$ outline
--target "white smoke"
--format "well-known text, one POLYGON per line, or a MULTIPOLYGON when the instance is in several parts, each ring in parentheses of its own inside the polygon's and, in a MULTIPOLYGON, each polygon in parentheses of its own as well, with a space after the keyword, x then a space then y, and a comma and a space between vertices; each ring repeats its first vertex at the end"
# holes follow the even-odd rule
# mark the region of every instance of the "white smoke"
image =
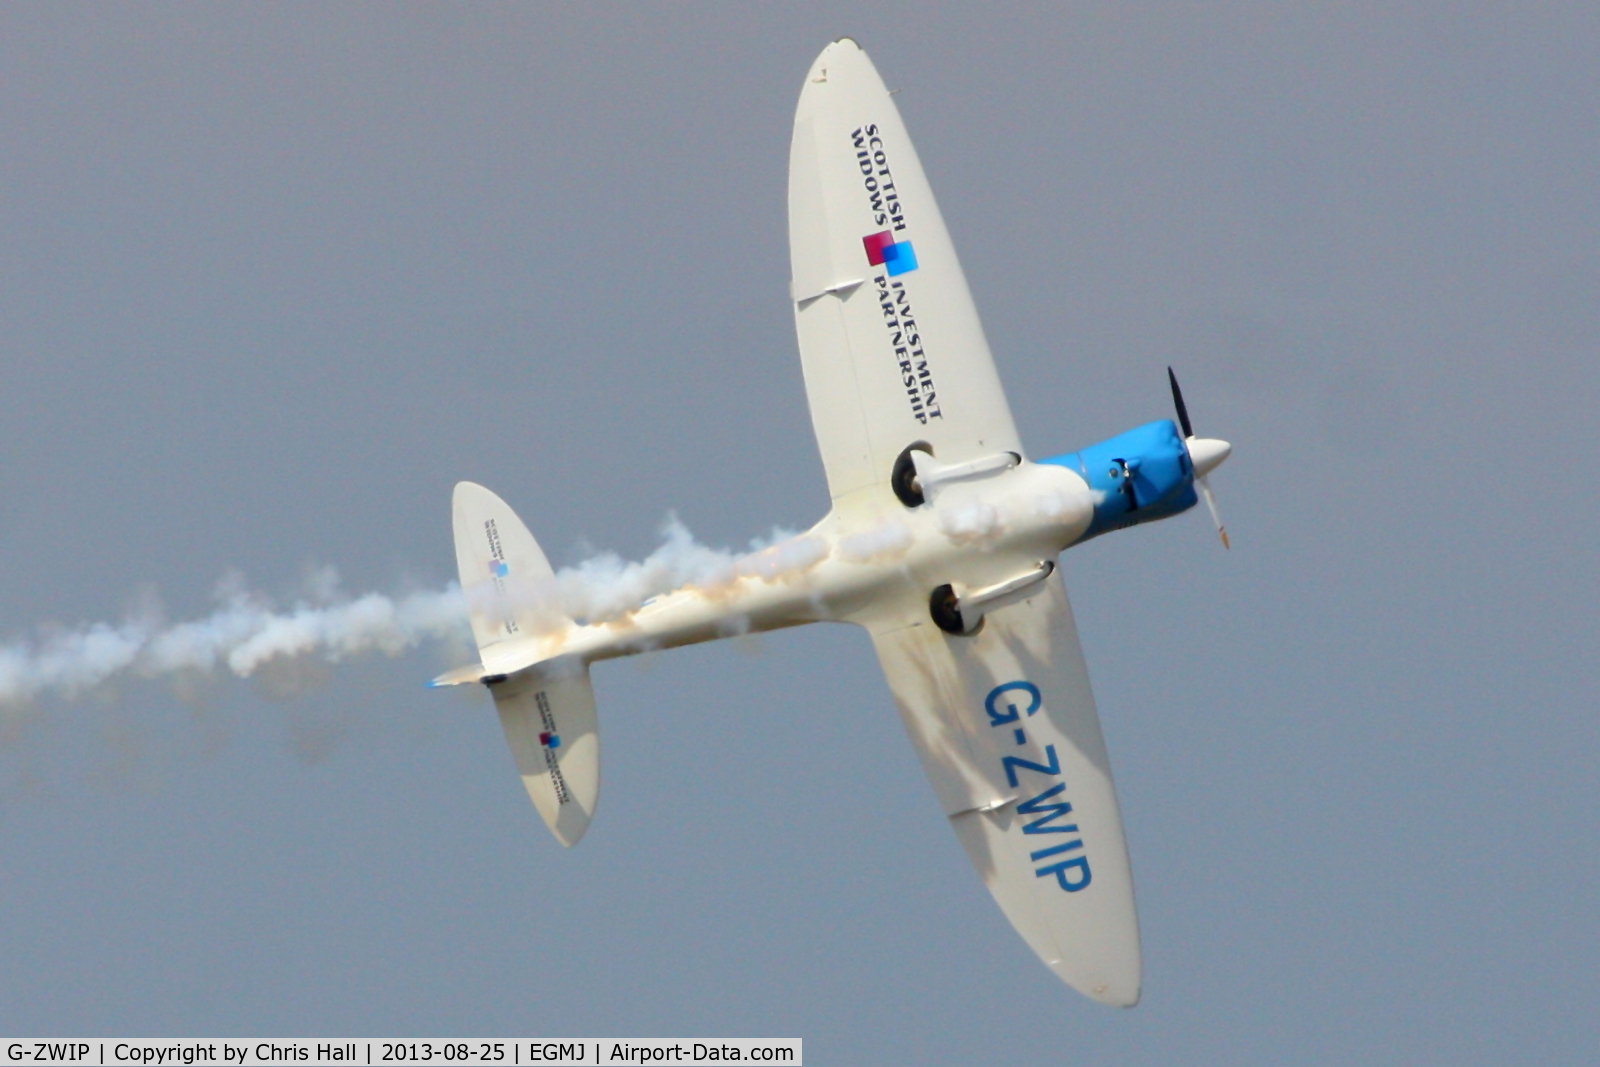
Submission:
POLYGON ((937 520, 940 529, 951 542, 960 545, 984 546, 993 542, 1006 528, 1006 518, 995 505, 980 499, 972 499, 940 511, 937 520))
POLYGON ((713 549, 698 543, 676 516, 669 516, 661 528, 662 545, 643 561, 628 561, 612 552, 594 552, 581 562, 556 573, 556 596, 562 612, 570 618, 593 621, 614 618, 641 605, 646 600, 687 584, 709 583, 735 566, 736 557, 726 551, 713 549))
POLYGON ((896 560, 904 556, 913 544, 913 533, 906 523, 898 521, 889 521, 843 538, 839 543, 838 552, 841 559, 857 563, 880 563, 896 560))
POLYGON ((740 554, 701 545, 675 515, 669 515, 659 530, 663 543, 643 561, 628 561, 611 552, 594 552, 577 565, 556 572, 555 603, 566 617, 591 622, 616 619, 652 598, 689 585, 711 591, 744 577, 755 577, 770 581, 808 568, 828 556, 828 544, 819 538, 774 528, 769 538, 751 540, 749 553, 740 554))
POLYGON ((168 625, 162 621, 157 607, 146 606, 140 614, 117 624, 95 623, 73 629, 56 630, 0 647, 0 706, 24 703, 46 695, 70 699, 119 679, 178 679, 188 674, 226 671, 240 678, 248 678, 270 661, 311 656, 332 663, 373 651, 393 656, 429 640, 459 639, 467 630, 464 604, 456 587, 392 597, 374 593, 349 598, 339 592, 332 571, 318 573, 319 594, 277 611, 264 596, 247 591, 236 579, 226 580, 219 591, 223 604, 205 619, 168 625))
MULTIPOLYGON (((284 608, 234 576, 226 577, 217 589, 218 610, 201 619, 170 624, 152 599, 120 623, 99 622, 72 628, 55 628, 0 646, 0 708, 14 707, 46 697, 69 700, 128 679, 182 683, 196 675, 228 674, 239 678, 264 677, 263 670, 295 664, 332 664, 374 652, 392 657, 430 642, 450 642, 472 647, 467 604, 456 582, 442 589, 391 596, 378 593, 346 595, 333 568, 321 568, 310 577, 303 592, 284 608)), ((816 562, 828 553, 825 542, 775 531, 770 540, 752 542, 749 555, 702 546, 673 515, 661 526, 662 545, 643 561, 627 561, 611 552, 594 552, 581 562, 557 573, 553 596, 564 615, 594 621, 619 616, 653 597, 685 585, 716 586, 748 574, 759 577, 816 562)))

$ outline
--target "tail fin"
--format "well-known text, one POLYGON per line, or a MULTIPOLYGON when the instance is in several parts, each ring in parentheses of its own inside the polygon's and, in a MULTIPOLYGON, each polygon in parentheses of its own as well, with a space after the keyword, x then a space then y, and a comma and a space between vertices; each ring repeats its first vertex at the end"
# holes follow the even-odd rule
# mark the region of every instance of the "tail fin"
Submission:
POLYGON ((459 482, 453 494, 453 523, 459 573, 483 667, 461 669, 439 677, 435 685, 482 681, 490 687, 507 739, 530 799, 559 841, 570 847, 583 836, 594 813, 599 787, 599 744, 596 707, 587 664, 564 657, 525 667, 537 635, 569 623, 554 605, 554 573, 537 542, 511 508, 493 492, 472 482, 459 482))

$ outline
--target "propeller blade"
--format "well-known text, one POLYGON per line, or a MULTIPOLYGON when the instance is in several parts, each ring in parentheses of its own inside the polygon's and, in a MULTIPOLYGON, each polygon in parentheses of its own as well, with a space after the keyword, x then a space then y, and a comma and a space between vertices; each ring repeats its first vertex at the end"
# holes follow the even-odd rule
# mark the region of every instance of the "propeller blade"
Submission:
POLYGON ((1229 538, 1219 513, 1215 498, 1206 476, 1201 476, 1196 482, 1205 501, 1218 531, 1225 550, 1231 548, 1229 538))
POLYGON ((1174 371, 1168 366, 1169 381, 1179 421, 1196 475, 1195 483, 1207 506, 1225 549, 1231 549, 1229 537, 1223 523, 1206 473, 1225 460, 1231 452, 1231 447, 1225 441, 1195 439, 1186 405, 1174 371))
POLYGON ((1194 436, 1186 406, 1177 379, 1170 365, 1168 369, 1171 389, 1181 428, 1186 440, 1194 436))

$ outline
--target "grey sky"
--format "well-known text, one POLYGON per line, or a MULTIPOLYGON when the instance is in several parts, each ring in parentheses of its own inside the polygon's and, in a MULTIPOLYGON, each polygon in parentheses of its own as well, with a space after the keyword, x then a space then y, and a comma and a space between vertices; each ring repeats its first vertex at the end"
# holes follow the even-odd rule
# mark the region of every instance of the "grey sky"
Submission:
POLYGON ((486 699, 422 689, 457 653, 437 649, 300 676, 127 688, 0 718, 0 1032, 113 1035, 571 1034, 802 1036, 815 1062, 1575 1063, 1600 1044, 1595 554, 1600 331, 1600 9, 1591 4, 1294 6, 1264 3, 1087 8, 866 6, 12 6, 0 10, 0 629, 11 636, 118 616, 155 590, 173 619, 203 615, 228 571, 289 596, 314 564, 336 565, 352 590, 437 586, 452 577, 449 486, 477 479, 515 505, 559 566, 595 546, 640 556, 671 509, 712 545, 809 524, 826 508, 786 299, 785 156, 801 75, 827 40, 849 33, 866 47, 897 96, 964 262, 1025 439, 1037 455, 1074 448, 1170 412, 1163 368, 1177 366, 1198 431, 1233 440, 1236 455, 1213 479, 1236 549, 1224 555, 1201 514, 1103 539, 1064 557, 1124 804, 1144 926, 1146 1001, 1130 1014, 1095 1007, 1048 975, 990 902, 932 801, 863 633, 817 627, 597 668, 606 782, 594 830, 571 852, 554 843, 523 794, 486 699))

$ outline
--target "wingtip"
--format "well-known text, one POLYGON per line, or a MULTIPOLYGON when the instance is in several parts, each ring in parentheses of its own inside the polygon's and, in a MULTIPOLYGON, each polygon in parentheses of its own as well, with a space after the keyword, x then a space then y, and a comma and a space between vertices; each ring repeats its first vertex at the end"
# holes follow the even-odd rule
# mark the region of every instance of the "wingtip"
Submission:
POLYGON ((1087 987, 1075 986, 1081 992, 1096 1002, 1109 1007, 1124 1009, 1131 1009, 1139 1004, 1142 993, 1141 985, 1136 983, 1130 987, 1119 987, 1114 984, 1104 984, 1087 987))

